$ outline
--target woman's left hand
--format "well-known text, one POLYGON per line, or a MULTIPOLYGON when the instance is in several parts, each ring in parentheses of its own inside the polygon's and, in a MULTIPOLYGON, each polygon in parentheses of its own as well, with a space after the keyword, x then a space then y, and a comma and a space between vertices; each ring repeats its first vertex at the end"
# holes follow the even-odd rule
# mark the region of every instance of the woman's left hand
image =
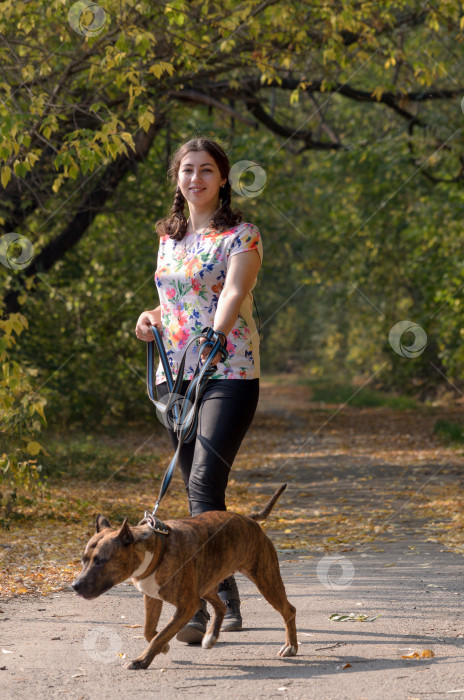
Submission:
MULTIPOLYGON (((205 348, 201 353, 201 359, 204 364, 209 356, 210 348, 205 348)), ((216 365, 220 363, 222 361, 222 357, 221 353, 218 352, 213 359, 213 363, 212 364, 216 365)), ((205 338, 201 338, 199 342, 201 344, 205 343, 205 338)))

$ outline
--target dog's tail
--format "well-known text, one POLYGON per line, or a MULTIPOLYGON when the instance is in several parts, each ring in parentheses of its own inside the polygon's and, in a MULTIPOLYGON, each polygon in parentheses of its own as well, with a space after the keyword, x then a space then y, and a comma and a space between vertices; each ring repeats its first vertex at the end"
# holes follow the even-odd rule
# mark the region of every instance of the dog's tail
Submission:
POLYGON ((249 514, 248 518, 249 517, 255 521, 264 520, 267 518, 276 502, 287 486, 287 483, 283 483, 277 490, 265 506, 261 511, 249 514))

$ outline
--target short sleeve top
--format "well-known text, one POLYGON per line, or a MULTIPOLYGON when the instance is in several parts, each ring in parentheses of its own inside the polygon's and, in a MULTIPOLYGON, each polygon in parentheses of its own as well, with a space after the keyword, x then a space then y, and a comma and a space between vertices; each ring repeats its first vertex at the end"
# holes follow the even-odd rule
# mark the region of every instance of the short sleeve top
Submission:
MULTIPOLYGON (((165 236, 160 238, 155 281, 160 301, 161 310, 162 336, 172 373, 175 379, 186 346, 191 338, 207 326, 213 326, 219 297, 224 284, 230 259, 234 255, 257 249, 262 261, 263 251, 260 233, 255 225, 243 222, 223 232, 213 229, 201 234, 188 234, 180 242, 165 236)), ((253 315, 253 297, 250 289, 240 308, 238 318, 227 339, 228 359, 223 363, 219 363, 212 379, 253 379, 260 376, 259 339, 253 315)), ((192 379, 198 359, 198 346, 194 343, 188 350, 184 371, 184 379, 192 379)), ((167 380, 160 361, 156 374, 156 385, 167 380)))

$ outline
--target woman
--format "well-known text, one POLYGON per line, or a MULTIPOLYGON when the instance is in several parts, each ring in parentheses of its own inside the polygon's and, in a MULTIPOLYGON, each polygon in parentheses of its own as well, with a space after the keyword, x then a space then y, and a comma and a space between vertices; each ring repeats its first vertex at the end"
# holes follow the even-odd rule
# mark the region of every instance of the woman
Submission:
MULTIPOLYGON (((136 334, 140 340, 153 340, 150 324, 160 328, 174 378, 188 340, 208 326, 223 333, 227 340, 228 359, 222 363, 220 353, 213 359, 218 368, 208 382, 199 409, 196 438, 180 448, 179 462, 188 497, 191 517, 210 510, 226 510, 225 493, 231 466, 255 413, 259 395, 259 339, 252 313, 253 291, 263 256, 260 233, 254 224, 241 222, 242 214, 231 210, 231 188, 228 178, 230 168, 227 155, 218 143, 207 138, 196 138, 182 145, 171 159, 169 175, 176 188, 171 215, 156 223, 160 241, 155 279, 161 304, 155 309, 143 312, 137 321, 136 334), (185 201, 188 207, 188 220, 184 214, 185 201)), ((234 576, 229 576, 219 587, 219 595, 228 607, 222 631, 242 630, 239 596, 234 576)), ((206 602, 202 600, 202 605, 187 626, 176 637, 187 643, 201 643, 209 616, 206 610, 206 602)), ((193 374, 198 358, 198 349, 194 343, 187 353, 182 389, 183 395, 193 374)), ((156 387, 159 400, 169 392, 161 363, 156 372, 156 387)), ((173 447, 177 448, 177 436, 168 428, 173 447)), ((206 349, 201 360, 209 355, 206 349)))

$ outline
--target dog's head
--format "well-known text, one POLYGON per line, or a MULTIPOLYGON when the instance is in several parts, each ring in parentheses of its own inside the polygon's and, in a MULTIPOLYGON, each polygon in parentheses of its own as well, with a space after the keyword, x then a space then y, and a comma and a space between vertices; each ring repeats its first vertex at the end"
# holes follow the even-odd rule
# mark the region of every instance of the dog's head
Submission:
POLYGON ((86 599, 94 599, 110 589, 115 585, 124 581, 132 575, 142 563, 147 552, 146 546, 141 540, 146 540, 150 533, 144 528, 136 527, 133 532, 125 519, 120 529, 112 529, 108 520, 103 515, 98 515, 96 521, 96 531, 87 544, 82 559, 83 570, 73 582, 72 587, 75 592, 86 599), (138 530, 146 530, 139 534, 138 530))

